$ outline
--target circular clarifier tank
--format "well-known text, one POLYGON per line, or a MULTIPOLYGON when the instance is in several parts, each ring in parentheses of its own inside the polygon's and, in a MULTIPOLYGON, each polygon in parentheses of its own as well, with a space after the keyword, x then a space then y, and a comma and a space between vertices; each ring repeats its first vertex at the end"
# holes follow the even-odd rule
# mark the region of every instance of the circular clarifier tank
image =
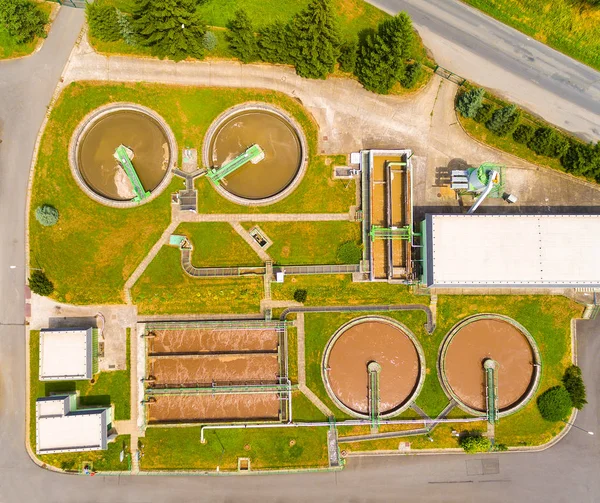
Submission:
POLYGON ((215 120, 204 139, 203 160, 205 165, 217 169, 235 159, 253 145, 258 145, 264 153, 264 158, 255 163, 248 162, 228 175, 215 187, 222 195, 239 204, 254 205, 270 204, 288 195, 297 185, 304 174, 306 162, 306 143, 303 132, 294 119, 284 112, 273 106, 264 104, 244 104, 228 110, 215 120))
POLYGON ((131 158, 131 163, 144 191, 151 194, 140 201, 145 202, 155 197, 165 188, 169 181, 177 150, 173 134, 163 119, 150 109, 134 104, 113 104, 94 111, 82 122, 74 134, 71 146, 71 167, 76 180, 88 195, 100 202, 114 206, 128 206, 140 204, 132 200, 136 197, 133 182, 115 157, 115 151, 121 144, 127 148, 131 158))
POLYGON ((372 387, 377 384, 379 399, 379 412, 382 417, 393 416, 408 407, 418 393, 424 378, 424 361, 420 347, 413 335, 404 327, 393 320, 379 317, 367 317, 354 320, 340 328, 329 342, 324 355, 324 378, 329 395, 341 409, 357 417, 369 417, 370 410, 369 399, 373 392, 372 387))
POLYGON ((539 356, 534 341, 524 328, 509 318, 496 316, 478 316, 462 322, 449 333, 442 346, 440 366, 443 384, 448 392, 466 410, 476 413, 486 412, 486 392, 485 361, 496 361, 497 406, 501 413, 509 413, 524 404, 537 382, 539 375, 539 356))

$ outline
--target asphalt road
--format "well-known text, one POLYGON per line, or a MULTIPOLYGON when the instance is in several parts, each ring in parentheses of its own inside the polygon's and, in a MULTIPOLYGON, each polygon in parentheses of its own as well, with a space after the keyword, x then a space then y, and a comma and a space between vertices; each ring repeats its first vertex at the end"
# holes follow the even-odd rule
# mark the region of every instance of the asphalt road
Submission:
MULTIPOLYGON (((310 501, 329 502, 389 501, 500 502, 511 501, 594 502, 600 492, 600 439, 575 430, 551 450, 541 453, 488 456, 429 456, 350 459, 346 471, 334 474, 304 474, 279 476, 219 477, 127 477, 86 477, 61 475, 41 469, 30 460, 25 450, 25 331, 23 323, 25 193, 35 138, 54 88, 83 20, 83 12, 63 7, 40 53, 26 59, 0 63, 0 186, 0 227, 3 233, 0 249, 0 287, 3 295, 0 304, 0 503, 27 502, 117 502, 280 501, 310 501)), ((600 320, 580 326, 579 353, 587 384, 590 403, 577 419, 577 425, 600 433, 597 396, 600 389, 600 377, 596 365, 600 358, 600 320)))
POLYGON ((425 44, 432 52, 438 64, 461 76, 492 90, 551 122, 587 140, 600 141, 600 73, 493 19, 457 0, 366 0, 391 13, 406 11, 411 17, 425 44))

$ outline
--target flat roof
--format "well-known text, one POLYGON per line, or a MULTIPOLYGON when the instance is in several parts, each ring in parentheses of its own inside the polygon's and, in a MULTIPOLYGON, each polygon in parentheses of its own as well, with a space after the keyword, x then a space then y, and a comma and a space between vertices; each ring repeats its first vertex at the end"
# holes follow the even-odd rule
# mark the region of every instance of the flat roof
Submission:
POLYGON ((42 330, 40 334, 40 380, 83 379, 90 379, 92 370, 87 363, 91 360, 91 339, 91 329, 76 329, 74 330, 42 330))
POLYGON ((61 396, 38 399, 36 403, 36 442, 37 452, 42 454, 47 453, 70 451, 82 451, 104 449, 106 441, 106 413, 104 409, 69 411, 67 405, 69 397, 61 396))
POLYGON ((600 215, 427 215, 425 240, 427 249, 426 282, 428 286, 441 287, 461 286, 556 287, 600 286, 600 215))

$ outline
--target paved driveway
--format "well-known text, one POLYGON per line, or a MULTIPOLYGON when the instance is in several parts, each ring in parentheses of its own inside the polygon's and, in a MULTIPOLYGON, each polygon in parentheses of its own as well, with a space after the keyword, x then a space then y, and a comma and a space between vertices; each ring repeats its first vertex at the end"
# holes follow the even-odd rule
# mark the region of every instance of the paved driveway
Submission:
POLYGON ((493 19, 457 0, 367 0, 392 14, 404 10, 410 15, 425 44, 432 52, 438 64, 474 82, 491 89, 537 114, 549 121, 588 140, 600 140, 600 73, 493 19))

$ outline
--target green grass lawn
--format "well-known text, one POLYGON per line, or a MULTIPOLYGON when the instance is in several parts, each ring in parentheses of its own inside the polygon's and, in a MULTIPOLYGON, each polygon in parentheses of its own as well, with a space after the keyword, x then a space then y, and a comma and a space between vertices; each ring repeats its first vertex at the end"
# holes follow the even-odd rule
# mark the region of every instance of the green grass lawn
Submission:
POLYGON ((259 266, 264 263, 253 250, 233 228, 229 223, 219 222, 210 222, 206 223, 181 223, 174 233, 187 236, 193 245, 192 262, 195 267, 224 267, 247 266, 259 266))
POLYGON ((142 470, 186 470, 190 469, 214 471, 219 467, 221 471, 237 471, 239 457, 250 458, 252 470, 273 470, 307 468, 320 468, 328 466, 327 443, 327 428, 293 428, 209 430, 205 432, 206 444, 200 444, 200 427, 182 427, 166 428, 152 427, 147 429, 145 438, 141 439, 143 445, 142 470))
POLYGON ((296 384, 298 381, 298 350, 297 329, 294 327, 287 327, 287 340, 288 348, 287 346, 288 368, 288 377, 293 384, 296 384))
POLYGON ((292 406, 293 422, 323 422, 327 421, 327 417, 300 391, 294 391, 292 398, 292 406))
POLYGON ((462 0, 465 2, 536 39, 600 71, 600 6, 593 7, 584 0, 580 1, 564 0, 528 0, 524 1, 504 0, 462 0))
MULTIPOLYGON (((40 331, 30 331, 29 357, 30 361, 30 422, 29 427, 30 443, 34 453, 36 445, 35 420, 35 403, 37 398, 48 396, 53 392, 78 392, 78 404, 81 408, 99 406, 114 406, 114 420, 126 420, 130 418, 130 361, 129 357, 130 345, 128 330, 126 352, 127 370, 118 371, 102 372, 95 376, 96 381, 93 385, 90 381, 39 381, 39 353, 40 331)), ((102 451, 78 453, 66 453, 38 456, 42 462, 67 470, 80 470, 82 462, 89 461, 93 463, 93 469, 102 471, 123 470, 128 469, 127 458, 122 465, 119 460, 119 455, 124 442, 129 452, 129 435, 119 435, 115 442, 110 444, 107 451, 102 451)))
MULTIPOLYGON (((257 223, 264 233, 273 241, 273 245, 267 249, 267 253, 271 256, 276 264, 283 265, 324 264, 338 264, 345 263, 337 255, 339 246, 347 242, 360 243, 361 239, 361 224, 357 222, 330 221, 332 222, 261 222, 257 223)), ((248 223, 243 225, 248 230, 257 224, 248 223)))
POLYGON ((263 277, 201 279, 188 276, 181 267, 179 248, 164 246, 133 287, 131 292, 133 300, 141 314, 218 313, 224 314, 235 313, 258 313, 263 295, 263 277))
POLYGON ((286 276, 285 283, 272 283, 272 299, 277 300, 293 300, 293 294, 298 289, 307 289, 307 298, 305 305, 315 306, 322 305, 390 304, 429 303, 429 297, 412 295, 409 287, 402 285, 396 285, 380 282, 368 282, 360 283, 352 282, 352 276, 347 275, 322 275, 286 276))
POLYGON ((286 200, 275 205, 253 209, 228 202, 217 193, 207 180, 199 180, 199 212, 249 212, 296 211, 300 208, 310 212, 347 211, 354 200, 354 186, 346 188, 343 182, 323 183, 322 177, 326 171, 330 177, 331 166, 327 166, 327 159, 316 156, 317 128, 307 112, 295 101, 280 93, 259 90, 175 87, 147 84, 124 84, 74 83, 66 88, 52 112, 42 139, 34 177, 30 221, 30 239, 31 267, 43 268, 55 286, 54 299, 75 304, 123 303, 123 285, 170 222, 170 193, 182 187, 182 181, 177 177, 157 199, 133 209, 108 208, 90 199, 75 183, 68 164, 68 145, 75 127, 88 112, 106 103, 120 101, 132 101, 152 108, 165 119, 173 131, 179 145, 201 146, 204 134, 210 124, 223 110, 245 101, 265 101, 282 107, 296 118, 306 132, 312 161, 302 183, 286 200), (61 213, 58 225, 43 228, 34 218, 35 207, 45 203, 54 205, 61 213))
MULTIPOLYGON (((9 34, 4 27, 0 26, 0 60, 25 56, 29 55, 36 49, 39 39, 40 38, 36 38, 31 42, 23 44, 18 44, 9 34)), ((45 12, 49 16, 52 10, 52 2, 42 2, 38 4, 38 8, 45 12)), ((49 23, 45 28, 49 30, 49 23)))

